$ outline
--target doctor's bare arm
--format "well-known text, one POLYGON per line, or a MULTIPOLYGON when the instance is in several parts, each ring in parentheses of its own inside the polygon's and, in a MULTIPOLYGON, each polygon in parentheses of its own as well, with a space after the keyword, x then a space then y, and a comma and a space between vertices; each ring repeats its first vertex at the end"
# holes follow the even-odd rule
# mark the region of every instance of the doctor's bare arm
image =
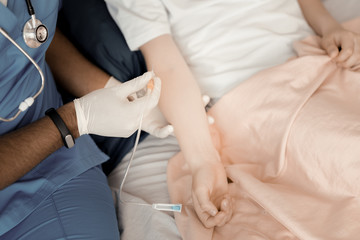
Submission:
MULTIPOLYGON (((56 150, 63 146, 62 138, 59 131, 52 121, 49 117, 45 117, 24 127, 4 135, 0 136, 0 191, 20 178, 56 150)), ((71 102, 57 109, 59 114, 75 138, 79 136, 75 111, 74 104, 71 102)))
POLYGON ((298 0, 299 4, 308 23, 321 38, 321 44, 331 58, 341 66, 356 71, 360 70, 360 34, 346 30, 334 18, 327 10, 324 6, 321 0, 298 0))
POLYGON ((104 87, 110 77, 109 75, 93 64, 85 58, 63 34, 57 29, 51 44, 46 54, 46 60, 49 65, 57 83, 64 89, 73 95, 73 96, 80 97, 90 92, 104 87))

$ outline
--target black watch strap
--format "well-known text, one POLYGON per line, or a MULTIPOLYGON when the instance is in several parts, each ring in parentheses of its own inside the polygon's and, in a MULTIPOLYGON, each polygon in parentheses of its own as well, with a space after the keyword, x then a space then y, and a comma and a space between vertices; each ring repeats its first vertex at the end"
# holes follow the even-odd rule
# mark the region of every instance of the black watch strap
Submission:
POLYGON ((60 133, 65 146, 65 147, 70 148, 74 146, 75 142, 73 137, 71 133, 60 116, 54 108, 50 108, 44 113, 48 116, 49 116, 54 123, 58 129, 60 133))

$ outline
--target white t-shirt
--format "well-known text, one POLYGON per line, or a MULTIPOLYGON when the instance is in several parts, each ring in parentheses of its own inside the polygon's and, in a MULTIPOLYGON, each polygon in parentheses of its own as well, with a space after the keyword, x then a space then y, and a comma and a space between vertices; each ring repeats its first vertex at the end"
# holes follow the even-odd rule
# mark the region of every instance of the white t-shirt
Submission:
POLYGON ((0 0, 0 4, 1 3, 5 6, 7 6, 7 0, 0 0))
POLYGON ((109 11, 122 31, 129 46, 132 50, 136 50, 145 43, 161 35, 168 33, 172 35, 199 84, 203 94, 207 94, 213 98, 218 98, 260 70, 280 64, 284 62, 295 54, 292 47, 293 41, 300 40, 313 32, 303 17, 297 0, 145 0, 106 0, 109 11))

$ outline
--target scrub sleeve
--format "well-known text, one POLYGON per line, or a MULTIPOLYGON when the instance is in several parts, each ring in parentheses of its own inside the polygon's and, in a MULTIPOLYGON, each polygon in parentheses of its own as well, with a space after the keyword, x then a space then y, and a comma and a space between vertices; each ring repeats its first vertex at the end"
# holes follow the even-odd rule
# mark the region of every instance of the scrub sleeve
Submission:
MULTIPOLYGON (((62 9, 59 14, 58 28, 69 38, 84 55, 96 65, 120 81, 123 82, 130 80, 142 74, 147 71, 144 59, 140 51, 131 52, 120 30, 112 18, 107 9, 105 1, 101 0, 79 0, 75 1, 69 0, 64 0, 62 9)), ((128 138, 122 138, 106 137, 91 135, 100 149, 110 157, 110 160, 102 164, 104 172, 108 175, 118 164, 125 155, 132 149, 137 134, 135 133, 128 138)), ((147 133, 142 132, 140 142, 147 136, 147 133)))

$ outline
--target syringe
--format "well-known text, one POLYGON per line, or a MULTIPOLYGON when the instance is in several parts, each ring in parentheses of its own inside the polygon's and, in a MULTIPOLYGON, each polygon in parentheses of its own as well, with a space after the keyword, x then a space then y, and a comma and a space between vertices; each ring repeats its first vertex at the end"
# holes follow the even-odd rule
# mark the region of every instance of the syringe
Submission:
POLYGON ((130 101, 134 101, 134 100, 145 96, 148 92, 148 91, 152 91, 154 87, 154 82, 153 77, 154 79, 155 75, 152 71, 151 73, 153 78, 149 80, 148 84, 142 89, 134 93, 129 96, 128 95, 128 100, 130 101))

